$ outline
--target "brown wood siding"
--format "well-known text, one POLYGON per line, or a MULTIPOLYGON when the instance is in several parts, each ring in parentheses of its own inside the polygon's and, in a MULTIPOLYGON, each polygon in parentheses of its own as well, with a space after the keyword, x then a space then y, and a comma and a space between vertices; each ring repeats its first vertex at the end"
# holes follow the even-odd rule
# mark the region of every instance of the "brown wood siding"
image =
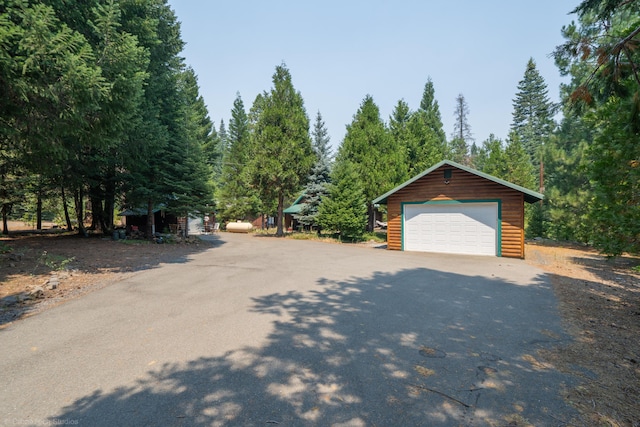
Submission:
POLYGON ((402 203, 448 200, 501 200, 501 254, 505 257, 524 258, 524 194, 518 191, 462 170, 445 165, 427 175, 392 194, 387 200, 388 218, 388 226, 387 233, 388 249, 395 250, 402 250, 402 238, 401 209, 402 203), (443 169, 453 169, 449 184, 444 183, 443 169))

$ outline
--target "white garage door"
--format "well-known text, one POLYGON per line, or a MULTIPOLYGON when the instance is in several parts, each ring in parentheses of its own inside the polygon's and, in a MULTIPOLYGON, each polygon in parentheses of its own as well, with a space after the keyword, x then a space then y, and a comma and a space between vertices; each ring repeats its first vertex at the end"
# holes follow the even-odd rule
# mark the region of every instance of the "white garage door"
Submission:
POLYGON ((498 203, 451 203, 439 204, 430 204, 404 205, 403 239, 405 251, 417 251, 481 255, 497 255, 497 247, 498 203))

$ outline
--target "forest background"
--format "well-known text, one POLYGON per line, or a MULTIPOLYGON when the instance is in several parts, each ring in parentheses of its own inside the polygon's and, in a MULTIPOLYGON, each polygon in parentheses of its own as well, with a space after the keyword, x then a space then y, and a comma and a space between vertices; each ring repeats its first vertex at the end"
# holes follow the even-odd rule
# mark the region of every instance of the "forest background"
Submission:
POLYGON ((371 200, 445 158, 545 194, 545 201, 527 211, 527 236, 589 243, 607 254, 638 253, 640 232, 639 177, 640 80, 639 59, 640 7, 638 1, 584 0, 573 10, 578 20, 561 29, 566 42, 554 50, 556 65, 569 82, 562 86, 561 104, 550 103, 547 86, 533 59, 523 64, 524 74, 513 101, 511 133, 504 141, 493 136, 482 142, 473 141, 468 123, 469 107, 462 93, 456 98, 455 125, 449 136, 445 132, 433 82, 427 77, 419 107, 413 109, 401 99, 386 121, 372 96, 365 95, 334 154, 321 111, 309 118, 302 94, 295 89, 292 74, 284 62, 275 66, 271 88, 256 95, 248 111, 239 94, 232 107, 228 128, 222 121, 215 127, 200 93, 196 76, 180 56, 184 46, 177 17, 165 0, 120 0, 62 1, 0 0, 0 88, 0 204, 6 233, 8 218, 33 220, 39 229, 43 215, 53 217, 70 229, 111 233, 118 210, 143 207, 149 216, 158 205, 175 215, 215 212, 220 221, 273 216, 281 235, 283 209, 303 192, 307 196, 298 220, 306 227, 340 233, 342 237, 356 238, 373 225, 371 200))

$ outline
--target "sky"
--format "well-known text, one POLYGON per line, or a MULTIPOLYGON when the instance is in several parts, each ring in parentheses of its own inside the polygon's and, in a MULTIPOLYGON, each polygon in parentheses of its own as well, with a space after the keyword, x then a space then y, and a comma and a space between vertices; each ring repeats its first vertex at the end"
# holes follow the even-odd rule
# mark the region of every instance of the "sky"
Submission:
POLYGON ((294 0, 238 0, 224 1, 168 0, 181 24, 182 38, 186 45, 182 55, 198 76, 200 90, 217 129, 222 119, 228 125, 236 94, 240 93, 247 112, 257 95, 272 88, 272 79, 276 66, 285 63, 291 74, 294 87, 303 97, 312 128, 318 110, 322 116, 335 150, 342 142, 348 125, 367 94, 371 95, 380 109, 382 119, 386 122, 399 100, 404 99, 413 111, 418 108, 426 82, 431 77, 447 137, 453 133, 455 101, 459 94, 463 95, 469 108, 468 122, 475 142, 479 145, 492 134, 501 139, 508 137, 518 82, 523 79, 528 59, 533 58, 539 72, 547 83, 550 101, 559 102, 559 84, 569 81, 561 76, 550 55, 556 46, 564 42, 560 30, 577 18, 570 12, 579 4, 579 0, 486 0, 433 1, 423 0, 330 0, 316 1, 294 0))

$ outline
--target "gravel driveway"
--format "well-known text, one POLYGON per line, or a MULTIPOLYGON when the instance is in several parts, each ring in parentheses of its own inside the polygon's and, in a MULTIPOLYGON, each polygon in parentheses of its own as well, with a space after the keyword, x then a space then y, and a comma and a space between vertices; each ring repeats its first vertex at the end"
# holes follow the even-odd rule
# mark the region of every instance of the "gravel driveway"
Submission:
POLYGON ((562 395, 573 380, 541 361, 538 351, 570 340, 561 327, 552 290, 543 273, 520 260, 397 252, 353 246, 222 233, 208 238, 216 241, 215 247, 188 260, 137 273, 123 281, 0 330, 0 425, 299 426, 488 426, 565 425, 575 414, 562 395))

